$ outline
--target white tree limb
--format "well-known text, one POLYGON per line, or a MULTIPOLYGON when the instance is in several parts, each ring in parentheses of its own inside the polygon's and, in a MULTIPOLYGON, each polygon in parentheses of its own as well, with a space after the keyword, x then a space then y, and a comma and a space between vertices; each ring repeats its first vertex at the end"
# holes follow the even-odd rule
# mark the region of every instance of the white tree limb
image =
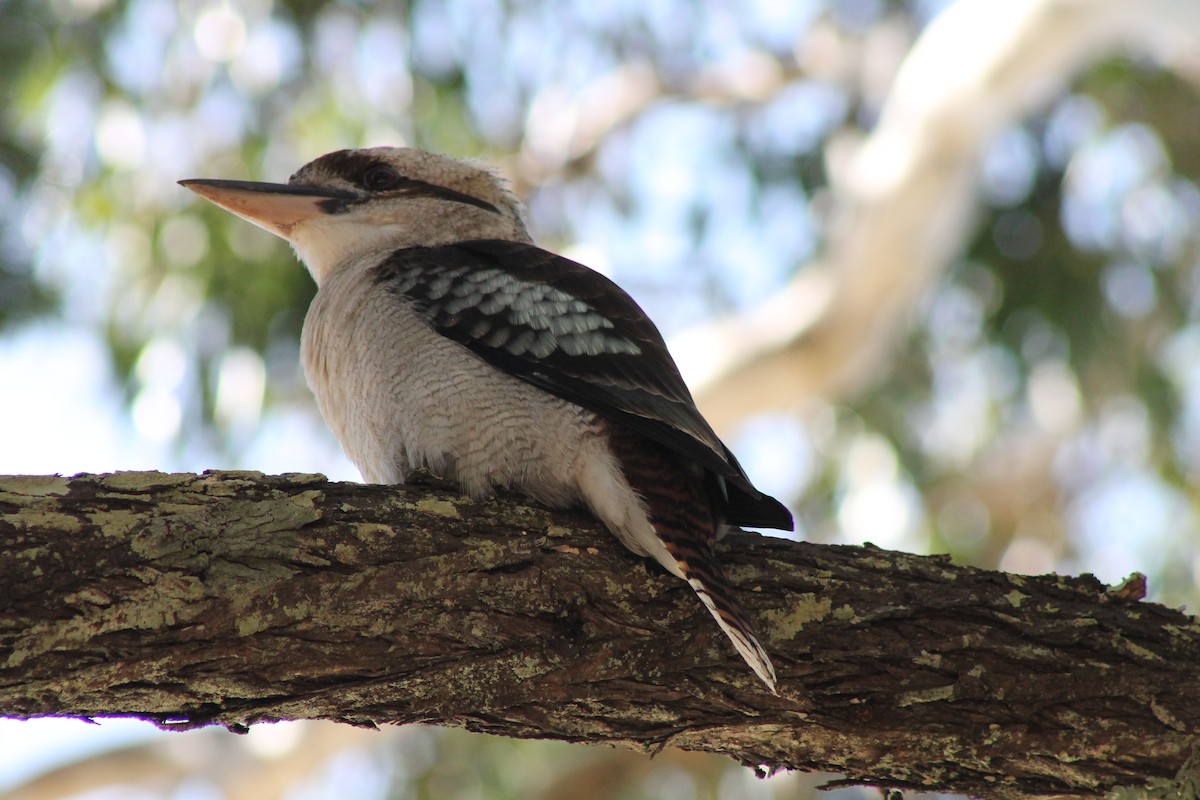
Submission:
POLYGON ((970 235, 979 192, 978 162, 985 147, 998 131, 1055 97, 1072 77, 1095 61, 1127 48, 1153 56, 1188 79, 1199 83, 1196 54, 1200 49, 1200 3, 1188 0, 1043 0, 961 0, 928 27, 904 61, 875 130, 844 164, 830 164, 835 207, 828 248, 819 261, 802 269, 789 286, 759 308, 681 334, 670 343, 703 411, 719 430, 727 430, 751 414, 793 407, 814 396, 837 396, 855 390, 879 374, 896 335, 928 287, 961 252, 970 235))

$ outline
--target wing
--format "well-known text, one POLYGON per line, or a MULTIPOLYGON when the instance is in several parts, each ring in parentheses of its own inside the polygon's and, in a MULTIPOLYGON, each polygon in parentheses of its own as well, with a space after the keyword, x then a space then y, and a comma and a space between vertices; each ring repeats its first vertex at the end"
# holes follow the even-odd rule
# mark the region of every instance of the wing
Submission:
POLYGON ((529 244, 497 240, 480 240, 436 247, 408 248, 396 251, 376 268, 376 280, 416 304, 437 332, 460 343, 488 363, 543 390, 621 423, 699 464, 727 482, 727 521, 736 524, 792 529, 791 515, 778 501, 757 491, 732 454, 701 416, 657 328, 631 298, 612 281, 582 265, 529 244))

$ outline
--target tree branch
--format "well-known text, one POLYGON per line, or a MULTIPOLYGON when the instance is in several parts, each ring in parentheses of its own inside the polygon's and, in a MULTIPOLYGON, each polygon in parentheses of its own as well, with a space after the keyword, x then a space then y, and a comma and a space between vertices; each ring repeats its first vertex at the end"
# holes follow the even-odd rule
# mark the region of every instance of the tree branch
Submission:
POLYGON ((674 336, 669 343, 705 417, 721 432, 753 414, 789 408, 814 395, 837 397, 862 388, 882 374, 885 360, 920 298, 951 264, 972 233, 979 192, 979 157, 996 133, 1047 102, 1079 72, 1104 57, 1129 50, 1149 54, 1200 88, 1193 55, 1200 41, 1200 4, 1170 0, 1032 0, 1000 4, 985 0, 962 0, 929 25, 904 60, 875 129, 853 153, 829 155, 833 209, 825 253, 761 306, 674 336))
POLYGON ((473 503, 432 481, 404 488, 332 483, 317 475, 156 473, 0 478, 0 712, 7 716, 135 716, 175 730, 220 723, 238 731, 259 720, 324 718, 356 724, 432 722, 511 736, 616 744, 652 752, 666 745, 728 754, 751 766, 839 771, 850 781, 1001 797, 1093 793, 1175 775, 1189 754, 1200 715, 1200 625, 1178 611, 1142 601, 1138 581, 1110 590, 1092 578, 1022 577, 952 565, 947 559, 848 547, 819 546, 745 534, 731 536, 721 555, 780 672, 781 697, 763 692, 684 584, 628 553, 587 517, 528 508, 509 499, 473 503))

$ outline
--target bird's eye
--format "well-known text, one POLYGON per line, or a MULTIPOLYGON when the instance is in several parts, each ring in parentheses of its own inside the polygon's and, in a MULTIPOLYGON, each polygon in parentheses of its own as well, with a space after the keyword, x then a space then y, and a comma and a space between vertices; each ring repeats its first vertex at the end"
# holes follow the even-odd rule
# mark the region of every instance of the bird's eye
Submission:
POLYGON ((361 186, 370 191, 383 191, 394 187, 401 181, 401 176, 392 168, 388 166, 374 166, 364 172, 360 180, 361 186))

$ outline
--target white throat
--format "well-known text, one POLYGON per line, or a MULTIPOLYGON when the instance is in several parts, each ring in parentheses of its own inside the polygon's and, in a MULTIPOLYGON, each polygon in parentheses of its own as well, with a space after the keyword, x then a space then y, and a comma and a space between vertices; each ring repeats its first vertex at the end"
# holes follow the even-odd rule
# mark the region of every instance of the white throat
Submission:
POLYGON ((356 220, 352 217, 322 217, 307 221, 293 229, 290 241, 297 256, 302 260, 318 286, 322 285, 331 275, 342 267, 374 254, 388 252, 406 246, 412 246, 404 224, 382 225, 376 222, 356 220))

